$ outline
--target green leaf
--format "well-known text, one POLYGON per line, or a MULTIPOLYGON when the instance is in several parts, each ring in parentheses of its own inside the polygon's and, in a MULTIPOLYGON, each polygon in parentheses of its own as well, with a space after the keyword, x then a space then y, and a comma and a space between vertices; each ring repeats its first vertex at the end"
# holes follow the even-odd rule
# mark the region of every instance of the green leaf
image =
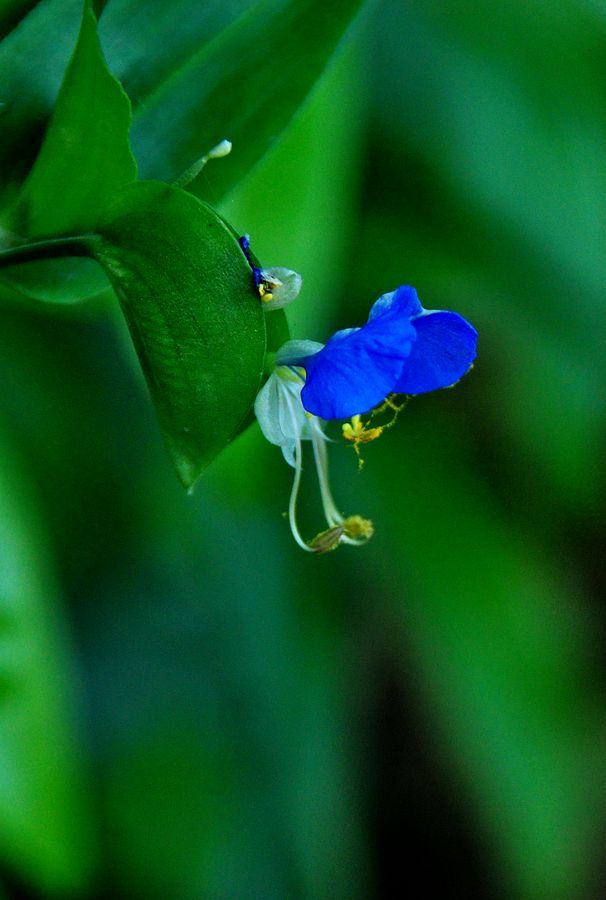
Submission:
POLYGON ((29 11, 32 7, 36 5, 37 0, 0 0, 0 37, 3 37, 11 31, 16 25, 29 11))
MULTIPOLYGON (((318 78, 361 4, 361 0, 345 0, 332 4, 317 0, 265 0, 252 5, 213 40, 203 45, 164 79, 151 94, 138 94, 131 135, 132 145, 143 176, 173 181, 222 138, 228 138, 235 144, 232 155, 206 171, 199 183, 211 186, 213 201, 236 184, 265 153, 282 132, 318 78)), ((108 58, 113 69, 121 76, 121 60, 108 49, 108 58)), ((177 54, 179 47, 172 47, 168 38, 165 54, 177 54)), ((124 84, 129 92, 129 73, 124 72, 124 84)), ((108 34, 108 48, 114 43, 108 34)))
POLYGON ((110 195, 136 178, 136 166, 127 140, 130 121, 130 103, 119 83, 109 71, 104 60, 97 35, 96 19, 88 0, 85 4, 79 38, 65 76, 50 125, 34 167, 25 184, 10 217, 10 226, 17 233, 37 238, 72 232, 85 231, 93 227, 100 211, 106 204, 110 195))
POLYGON ((55 260, 41 260, 3 269, 0 273, 0 281, 20 294, 21 298, 64 305, 74 304, 97 295, 108 287, 107 280, 99 266, 89 259, 62 258, 55 260))
POLYGON ((105 53, 125 86, 135 105, 138 105, 192 57, 217 36, 257 0, 206 0, 202 3, 195 0, 132 0, 110 0, 100 17, 99 33, 105 53))
POLYGON ((36 515, 25 474, 17 463, 17 456, 2 433, 0 437, 0 772, 0 858, 45 896, 79 896, 89 879, 91 864, 90 823, 83 798, 81 774, 78 769, 76 744, 70 722, 71 700, 67 679, 72 664, 61 621, 57 593, 47 556, 48 540, 36 515))
POLYGON ((101 239, 94 244, 94 256, 104 268, 120 300, 143 368, 170 454, 183 485, 191 488, 204 468, 234 436, 249 411, 259 386, 265 351, 265 325, 262 307, 253 289, 250 270, 232 232, 211 208, 184 191, 158 183, 138 183, 123 191, 98 227, 101 239))
MULTIPOLYGON (((38 158, 14 206, 5 218, 5 226, 14 232, 36 238, 91 228, 109 195, 136 178, 136 164, 129 148, 130 103, 119 83, 107 69, 96 33, 96 19, 88 1, 84 8, 79 38, 63 82, 54 113, 38 158)), ((42 261, 2 272, 2 281, 26 297, 47 302, 72 303, 100 292, 107 286, 103 273, 88 260, 42 261)))
MULTIPOLYGON (((144 12, 138 0, 109 0, 101 21, 102 42, 111 68, 123 82, 135 105, 134 148, 143 176, 174 180, 224 136, 235 142, 233 157, 215 166, 211 182, 214 199, 242 178, 279 136, 313 86, 360 7, 363 0, 344 0, 334 5, 315 0, 263 0, 252 5, 236 0, 200 4, 191 0, 156 0, 144 12)), ((6 197, 31 165, 54 100, 75 37, 81 0, 49 0, 36 6, 0 45, 0 170, 4 180, 0 190, 6 197)))
POLYGON ((0 196, 6 201, 31 166, 39 147, 42 135, 59 89, 66 65, 77 37, 82 8, 82 0, 48 0, 37 5, 0 44, 0 196))

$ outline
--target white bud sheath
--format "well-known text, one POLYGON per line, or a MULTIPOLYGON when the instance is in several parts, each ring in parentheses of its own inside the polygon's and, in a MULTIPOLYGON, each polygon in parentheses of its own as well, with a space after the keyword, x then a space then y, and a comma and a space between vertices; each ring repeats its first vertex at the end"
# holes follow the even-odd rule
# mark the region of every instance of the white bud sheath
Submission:
POLYGON ((262 289, 261 297, 264 310, 269 310, 282 308, 294 301, 300 292, 302 284, 302 276, 298 273, 285 267, 269 267, 261 269, 260 275, 262 289))
POLYGON ((210 150, 206 156, 206 160, 228 156, 232 149, 232 144, 228 139, 224 139, 210 150))
POLYGON ((232 144, 228 139, 223 139, 206 154, 189 168, 178 178, 172 183, 179 188, 185 188, 196 178, 211 159, 221 158, 226 156, 232 151, 232 144))

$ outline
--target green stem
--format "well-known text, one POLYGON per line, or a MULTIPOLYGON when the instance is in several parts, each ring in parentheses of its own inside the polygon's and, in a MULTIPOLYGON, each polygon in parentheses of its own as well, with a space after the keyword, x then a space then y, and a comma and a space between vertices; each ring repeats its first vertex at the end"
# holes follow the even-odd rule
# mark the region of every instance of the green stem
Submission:
POLYGON ((184 189, 188 185, 198 176, 208 161, 208 156, 204 156, 185 171, 183 174, 172 182, 175 187, 184 189))
POLYGON ((44 240, 6 249, 0 251, 0 268, 16 265, 39 260, 66 257, 92 257, 92 245, 99 240, 99 236, 94 234, 81 235, 44 240))

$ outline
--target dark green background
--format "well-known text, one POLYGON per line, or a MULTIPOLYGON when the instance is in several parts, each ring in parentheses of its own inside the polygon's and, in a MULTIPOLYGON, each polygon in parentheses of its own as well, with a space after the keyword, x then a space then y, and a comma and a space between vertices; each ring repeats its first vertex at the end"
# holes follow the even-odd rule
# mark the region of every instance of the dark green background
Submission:
MULTIPOLYGON (((605 337, 604 7, 598 2, 392 0, 359 21, 283 137, 227 197, 219 160, 201 175, 199 188, 240 233, 248 232, 263 264, 295 267, 305 278, 300 299, 287 311, 293 336, 324 341, 335 328, 361 324, 376 297, 402 283, 414 283, 426 308, 454 309, 472 321, 480 333, 477 365, 456 389, 417 398, 380 442, 367 447, 361 475, 350 447, 330 446, 336 503, 373 519, 377 532, 370 546, 313 558, 294 547, 284 517, 292 473, 254 425, 212 465, 191 497, 184 495, 170 466, 117 303, 108 296, 78 306, 24 305, 5 290, 0 341, 0 850, 7 896, 194 898, 349 898, 419 896, 583 900, 601 896, 604 787, 604 527, 605 337)), ((120 43, 105 47, 110 65, 136 92, 147 90, 145 64, 120 43)), ((302 520, 307 535, 322 527, 311 466, 304 484, 302 520)), ((171 4, 156 1, 155 48, 171 25, 171 4)), ((271 56, 277 81, 288 62, 287 47, 271 56)), ((222 129, 220 105, 212 130, 239 143, 222 129)))

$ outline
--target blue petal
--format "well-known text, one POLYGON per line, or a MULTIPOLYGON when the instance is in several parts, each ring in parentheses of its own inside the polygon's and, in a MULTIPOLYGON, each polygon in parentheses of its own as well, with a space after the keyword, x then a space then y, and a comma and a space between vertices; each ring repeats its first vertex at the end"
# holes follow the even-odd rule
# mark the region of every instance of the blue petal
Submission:
POLYGON ((412 324, 417 332, 417 339, 403 367, 393 391, 400 393, 418 394, 450 386, 457 382, 469 369, 476 355, 477 332, 466 320, 454 312, 430 311, 413 319, 412 324))
POLYGON ((361 328, 337 332, 320 352, 302 361, 306 374, 306 382, 301 394, 302 403, 307 411, 324 419, 348 418, 356 414, 366 412, 381 403, 392 392, 415 339, 415 330, 406 317, 392 314, 378 317, 361 328))
POLYGON ((409 319, 422 313, 423 309, 417 295, 416 290, 412 287, 407 285, 401 286, 394 291, 383 295, 374 303, 370 311, 369 318, 369 322, 385 313, 396 314, 409 319))

